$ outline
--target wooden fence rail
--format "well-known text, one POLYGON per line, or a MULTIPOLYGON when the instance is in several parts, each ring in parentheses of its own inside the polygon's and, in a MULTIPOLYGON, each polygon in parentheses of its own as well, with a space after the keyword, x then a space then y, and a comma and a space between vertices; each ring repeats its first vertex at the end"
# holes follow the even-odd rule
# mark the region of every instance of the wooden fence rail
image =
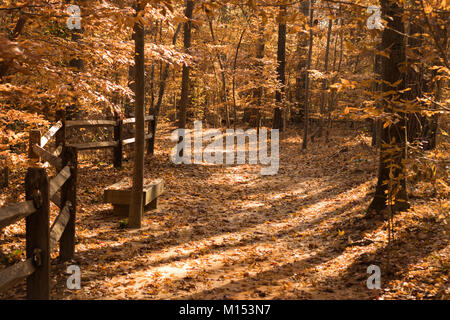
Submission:
POLYGON ((73 257, 75 246, 76 181, 77 171, 77 152, 75 148, 65 146, 62 152, 62 158, 56 158, 58 166, 65 166, 53 179, 49 180, 45 168, 29 168, 25 179, 26 201, 6 207, 0 208, 0 229, 16 222, 24 218, 26 219, 26 255, 27 259, 0 271, 0 292, 9 288, 25 277, 27 281, 27 299, 49 299, 50 291, 50 252, 60 243, 60 260, 65 261, 73 257), (61 211, 49 229, 50 202, 56 198, 61 211), (56 195, 61 189, 61 196, 56 195))
POLYGON ((0 208, 0 229, 1 229, 22 219, 25 218, 36 211, 36 208, 32 200, 27 201, 16 204, 6 207, 0 208))
POLYGON ((33 143, 32 148, 33 152, 39 156, 42 159, 53 166, 57 169, 61 169, 62 165, 62 160, 55 155, 47 151, 38 145, 33 143))
MULTIPOLYGON (((123 147, 135 143, 135 138, 123 139, 123 126, 135 124, 135 118, 130 118, 122 120, 118 117, 114 120, 65 120, 65 112, 59 112, 60 119, 42 138, 39 130, 32 130, 30 133, 30 146, 29 157, 33 159, 40 159, 60 170, 62 165, 58 155, 61 153, 57 151, 51 153, 43 149, 45 145, 51 137, 56 136, 56 142, 57 146, 65 146, 72 147, 80 151, 96 150, 109 148, 113 148, 113 159, 114 167, 118 168, 122 167, 123 159, 123 147), (105 141, 85 143, 69 143, 66 139, 66 128, 94 128, 97 127, 114 127, 113 141, 105 141)), ((145 121, 149 123, 148 132, 144 138, 148 143, 147 153, 153 154, 153 149, 149 147, 153 145, 154 133, 155 121, 154 116, 145 116, 145 121)))

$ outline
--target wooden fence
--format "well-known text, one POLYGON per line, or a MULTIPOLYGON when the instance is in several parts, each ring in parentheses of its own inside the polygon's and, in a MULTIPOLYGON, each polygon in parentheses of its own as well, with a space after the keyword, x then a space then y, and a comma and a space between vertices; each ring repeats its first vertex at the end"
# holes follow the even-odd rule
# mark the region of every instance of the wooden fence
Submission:
MULTIPOLYGON (((42 168, 29 168, 25 179, 26 201, 6 207, 0 208, 0 229, 16 222, 24 218, 26 219, 26 260, 15 264, 0 271, 0 291, 4 291, 26 277, 27 281, 27 299, 49 299, 50 289, 50 253, 59 244, 59 255, 61 261, 67 261, 73 257, 75 246, 75 221, 76 199, 77 154, 74 147, 64 147, 61 158, 55 157, 48 157, 51 164, 61 168, 58 174, 49 181, 46 169, 42 168), (54 202, 60 209, 59 213, 51 227, 49 227, 50 201, 54 202), (61 189, 61 196, 57 194, 61 189)), ((47 156, 47 150, 35 148, 47 156)))
MULTIPOLYGON (((56 145, 60 148, 63 146, 69 146, 81 151, 109 148, 113 148, 113 159, 114 167, 118 168, 122 167, 123 155, 123 147, 135 143, 135 138, 123 139, 123 132, 124 126, 135 124, 135 118, 130 118, 122 120, 117 117, 115 120, 66 120, 63 112, 59 121, 42 137, 39 130, 34 130, 30 132, 30 158, 41 158, 50 163, 58 165, 55 159, 59 151, 57 149, 54 154, 42 151, 42 149, 52 136, 56 135, 56 145), (114 127, 113 141, 107 141, 83 143, 69 143, 66 139, 66 130, 70 128, 94 128, 97 127, 114 127)), ((154 116, 145 116, 145 122, 149 123, 148 132, 145 137, 145 140, 148 141, 147 153, 153 154, 153 143, 155 123, 154 116)))
MULTIPOLYGON (((0 229, 17 222, 22 219, 26 218, 26 255, 27 259, 0 271, 0 292, 7 290, 23 278, 27 278, 27 299, 49 299, 50 291, 50 253, 59 244, 59 255, 60 261, 67 261, 73 257, 75 248, 76 188, 78 160, 78 151, 110 148, 114 148, 114 167, 122 167, 123 153, 123 147, 135 142, 135 138, 123 139, 123 127, 135 123, 135 118, 119 120, 66 120, 63 112, 58 122, 50 128, 48 132, 41 136, 40 130, 31 130, 29 138, 29 158, 34 159, 39 159, 57 170, 58 174, 49 181, 46 169, 42 168, 29 168, 25 179, 26 201, 6 207, 0 208, 0 229), (92 128, 94 127, 114 127, 114 134, 113 141, 108 141, 85 143, 67 143, 66 138, 66 128, 92 128), (50 201, 57 205, 60 211, 53 224, 49 228, 50 201), (53 136, 56 140, 56 149, 51 153, 44 148, 53 136)), ((144 121, 149 122, 148 133, 145 137, 147 141, 154 138, 155 122, 153 116, 146 116, 144 121)), ((152 153, 153 140, 148 142, 147 152, 152 153)))
POLYGON ((26 260, 15 264, 0 271, 0 292, 9 288, 25 277, 27 278, 27 299, 49 299, 50 253, 59 244, 59 257, 61 261, 67 261, 73 257, 75 249, 76 188, 77 178, 77 148, 69 145, 59 144, 61 137, 57 135, 64 126, 64 121, 59 121, 45 134, 41 136, 39 131, 31 131, 30 136, 29 154, 31 158, 40 158, 57 169, 57 175, 49 181, 46 169, 42 168, 29 168, 26 175, 25 181, 26 201, 6 207, 0 208, 0 229, 26 218, 26 260), (51 227, 49 227, 50 201, 56 204, 60 210, 51 227), (52 153, 43 148, 55 134, 57 141, 58 148, 52 153))

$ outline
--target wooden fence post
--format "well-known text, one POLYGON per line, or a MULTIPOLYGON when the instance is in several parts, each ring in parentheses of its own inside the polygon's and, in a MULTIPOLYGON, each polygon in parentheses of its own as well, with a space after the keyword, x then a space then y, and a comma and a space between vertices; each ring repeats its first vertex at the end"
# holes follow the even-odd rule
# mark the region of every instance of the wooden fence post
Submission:
POLYGON ((62 154, 63 167, 69 165, 71 170, 71 176, 62 187, 61 192, 61 208, 64 208, 67 201, 71 201, 70 213, 70 217, 65 229, 60 239, 60 261, 66 261, 72 259, 75 251, 75 231, 76 209, 77 204, 76 199, 77 190, 76 186, 77 180, 77 149, 73 147, 68 147, 64 146, 62 154))
POLYGON ((149 122, 148 133, 153 135, 152 136, 148 141, 147 139, 147 155, 154 155, 154 148, 156 132, 156 116, 154 116, 153 120, 150 120, 149 122))
POLYGON ((32 147, 34 144, 41 145, 41 131, 38 129, 34 129, 36 130, 31 130, 29 136, 29 153, 28 151, 29 157, 30 159, 39 160, 39 155, 34 152, 32 147))
POLYGON ((57 113, 57 117, 60 122, 61 120, 62 126, 58 131, 55 136, 56 142, 56 147, 58 147, 61 145, 64 147, 66 143, 66 119, 65 110, 59 110, 57 113))
POLYGON ((114 139, 118 144, 114 149, 113 153, 114 155, 113 163, 115 168, 121 168, 122 166, 123 154, 123 146, 122 142, 123 138, 123 123, 122 118, 121 120, 119 116, 116 116, 117 125, 114 128, 114 139))
POLYGON ((25 184, 27 200, 33 200, 37 211, 26 218, 26 252, 27 258, 33 258, 33 262, 36 268, 35 272, 27 278, 27 299, 49 299, 50 289, 49 279, 50 263, 49 240, 49 183, 46 171, 42 168, 29 168, 27 172, 25 184))

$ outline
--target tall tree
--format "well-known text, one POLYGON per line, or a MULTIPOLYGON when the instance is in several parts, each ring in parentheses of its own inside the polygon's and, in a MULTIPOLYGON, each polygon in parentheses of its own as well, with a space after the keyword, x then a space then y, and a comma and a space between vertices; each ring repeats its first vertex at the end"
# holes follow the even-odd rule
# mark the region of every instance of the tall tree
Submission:
POLYGON ((240 48, 247 28, 247 24, 246 24, 241 33, 236 49, 234 57, 232 73, 233 73, 232 80, 232 91, 233 103, 234 123, 234 127, 236 130, 237 120, 237 114, 236 83, 236 74, 238 57, 240 48))
MULTIPOLYGON (((376 50, 374 54, 374 59, 373 74, 374 80, 372 86, 372 91, 375 96, 379 92, 380 88, 379 79, 380 81, 382 67, 381 62, 382 62, 381 57, 376 51, 381 51, 381 43, 377 45, 376 50)), ((372 123, 372 146, 376 146, 378 148, 380 144, 380 140, 379 138, 381 130, 381 121, 375 119, 372 123)))
POLYGON ((312 0, 308 0, 309 24, 309 42, 308 55, 306 67, 305 94, 305 99, 304 130, 304 134, 303 138, 302 149, 307 149, 308 139, 309 120, 310 98, 310 83, 309 70, 311 67, 312 54, 313 44, 313 17, 312 0))
MULTIPOLYGON (((258 29, 259 34, 256 51, 256 57, 257 61, 256 66, 262 74, 264 67, 262 61, 264 57, 265 51, 265 45, 266 39, 264 29, 264 23, 260 21, 259 30, 258 29)), ((260 126, 261 112, 262 101, 263 93, 263 86, 259 85, 253 92, 253 97, 257 106, 256 111, 256 123, 258 130, 260 126)))
MULTIPOLYGON (((330 48, 330 44, 332 29, 333 20, 329 19, 328 23, 327 40, 325 55, 324 60, 324 70, 325 78, 323 79, 322 86, 321 100, 320 111, 321 114, 320 123, 319 135, 322 135, 323 125, 325 121, 324 117, 327 110, 326 109, 327 94, 326 91, 328 87, 328 81, 326 77, 328 76, 329 54, 330 48)), ((330 112, 330 110, 327 111, 330 112)))
MULTIPOLYGON (((296 104, 298 109, 299 115, 303 116, 305 100, 305 94, 306 70, 307 57, 308 37, 304 32, 300 31, 297 35, 298 39, 297 45, 297 49, 296 53, 298 61, 296 65, 296 91, 295 89, 296 104)), ((299 9, 302 14, 309 20, 308 0, 303 0, 299 5, 299 9)))
POLYGON ((277 106, 274 111, 273 124, 273 128, 283 130, 283 118, 282 111, 280 107, 283 102, 283 94, 285 89, 286 75, 285 76, 286 61, 286 5, 281 5, 279 10, 278 33, 278 41, 277 60, 278 64, 277 69, 278 80, 281 86, 281 88, 276 91, 276 98, 277 106))
MULTIPOLYGON (((186 125, 187 109, 189 97, 190 75, 190 66, 184 63, 182 70, 181 96, 179 108, 178 113, 178 128, 182 131, 186 129, 186 125)), ((191 21, 193 13, 194 5, 194 1, 190 0, 186 0, 185 16, 187 20, 184 24, 184 50, 188 53, 191 46, 191 35, 192 23, 191 21)), ((182 137, 184 134, 180 134, 180 140, 178 145, 180 149, 177 151, 179 156, 183 158, 183 151, 184 149, 181 145, 182 137)))
MULTIPOLYGON (((152 64, 151 68, 150 77, 149 92, 150 90, 150 98, 149 115, 150 113, 150 116, 154 109, 155 97, 155 64, 152 64)), ((154 30, 153 31, 153 37, 154 35, 153 43, 158 46, 158 39, 159 21, 156 21, 154 30)), ((162 28, 162 21, 161 23, 161 30, 162 28)), ((161 72, 160 77, 162 77, 162 73, 161 72)))
MULTIPOLYGON (((188 103, 189 93, 190 71, 190 66, 184 63, 182 71, 182 81, 181 96, 179 108, 178 121, 178 128, 185 129, 186 127, 186 116, 188 103)), ((185 15, 187 20, 184 24, 184 50, 188 53, 191 46, 191 35, 192 23, 191 21, 193 13, 194 5, 194 1, 190 0, 187 0, 186 4, 185 15)))
MULTIPOLYGON (((218 51, 216 55, 219 64, 221 76, 222 83, 221 98, 221 102, 226 105, 225 106, 226 120, 226 125, 228 129, 230 126, 230 116, 228 103, 227 98, 226 72, 223 61, 222 57, 219 51, 218 51)), ((213 22, 212 18, 208 16, 209 22, 209 27, 212 39, 214 45, 217 45, 216 39, 214 31, 213 22)))
POLYGON ((401 92, 405 89, 405 72, 401 65, 405 63, 405 50, 403 16, 403 8, 398 5, 396 1, 390 0, 381 0, 383 18, 388 22, 382 33, 382 49, 388 53, 388 57, 382 57, 382 90, 384 94, 384 111, 392 116, 388 119, 381 133, 381 142, 379 166, 378 180, 374 198, 368 209, 370 210, 380 211, 388 207, 394 212, 408 208, 408 200, 406 188, 406 170, 405 165, 406 151, 405 114, 400 111, 404 108, 404 97, 401 92))
MULTIPOLYGON (((343 55, 343 34, 342 30, 343 26, 343 19, 342 17, 338 19, 339 26, 339 30, 335 40, 334 56, 333 61, 333 71, 334 75, 331 81, 332 84, 337 80, 337 76, 338 76, 341 70, 343 55), (339 59, 338 64, 336 69, 337 52, 338 40, 340 40, 339 51, 339 59)), ((337 95, 337 91, 333 90, 330 96, 328 106, 328 120, 326 134, 326 141, 329 142, 329 136, 331 124, 331 112, 333 111, 337 95)), ((341 8, 339 6, 339 13, 341 12, 341 8)))
POLYGON ((144 47, 145 43, 144 38, 144 26, 140 16, 143 12, 145 8, 145 4, 137 0, 134 6, 136 13, 136 21, 134 25, 134 31, 133 36, 135 43, 135 53, 134 57, 135 63, 135 125, 134 163, 132 195, 129 217, 129 226, 132 228, 140 228, 142 224, 143 208, 144 207, 143 200, 144 161, 145 137, 145 64, 144 47))

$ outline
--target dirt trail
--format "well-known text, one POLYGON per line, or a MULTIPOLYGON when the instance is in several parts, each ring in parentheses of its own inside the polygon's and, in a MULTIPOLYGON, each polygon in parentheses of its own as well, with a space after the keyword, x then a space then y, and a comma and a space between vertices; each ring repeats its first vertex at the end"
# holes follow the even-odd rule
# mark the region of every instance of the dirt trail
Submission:
MULTIPOLYGON (((260 166, 173 165, 169 159, 169 151, 174 145, 169 139, 170 128, 164 126, 159 136, 156 156, 146 161, 146 178, 162 177, 166 182, 166 191, 160 199, 158 210, 146 213, 141 231, 120 228, 120 218, 112 215, 111 205, 101 203, 103 188, 131 174, 131 163, 126 163, 124 170, 115 170, 108 164, 92 165, 92 160, 81 163, 79 171, 77 234, 78 241, 74 262, 52 266, 54 286, 52 297, 58 299, 347 299, 356 299, 428 297, 430 290, 417 274, 418 285, 408 287, 402 283, 425 262, 425 271, 435 275, 428 280, 435 291, 431 297, 448 297, 448 281, 438 267, 449 260, 448 235, 442 235, 441 225, 429 218, 433 213, 405 213, 397 219, 409 219, 410 223, 399 226, 389 274, 383 273, 387 269, 386 230, 382 221, 364 219, 376 179, 376 156, 367 139, 361 136, 349 138, 335 136, 330 144, 315 144, 306 152, 301 151, 300 135, 291 129, 281 143, 279 173, 274 176, 260 176, 260 166), (65 267, 70 264, 78 264, 82 272, 82 289, 74 292, 65 288, 65 267), (372 264, 379 265, 382 269, 382 290, 367 290, 367 267, 372 264), (420 223, 429 229, 429 236, 420 241, 414 232, 405 232, 420 223), (442 256, 441 265, 429 257, 442 256)), ((23 289, 17 287, 12 297, 23 296, 23 289)))

